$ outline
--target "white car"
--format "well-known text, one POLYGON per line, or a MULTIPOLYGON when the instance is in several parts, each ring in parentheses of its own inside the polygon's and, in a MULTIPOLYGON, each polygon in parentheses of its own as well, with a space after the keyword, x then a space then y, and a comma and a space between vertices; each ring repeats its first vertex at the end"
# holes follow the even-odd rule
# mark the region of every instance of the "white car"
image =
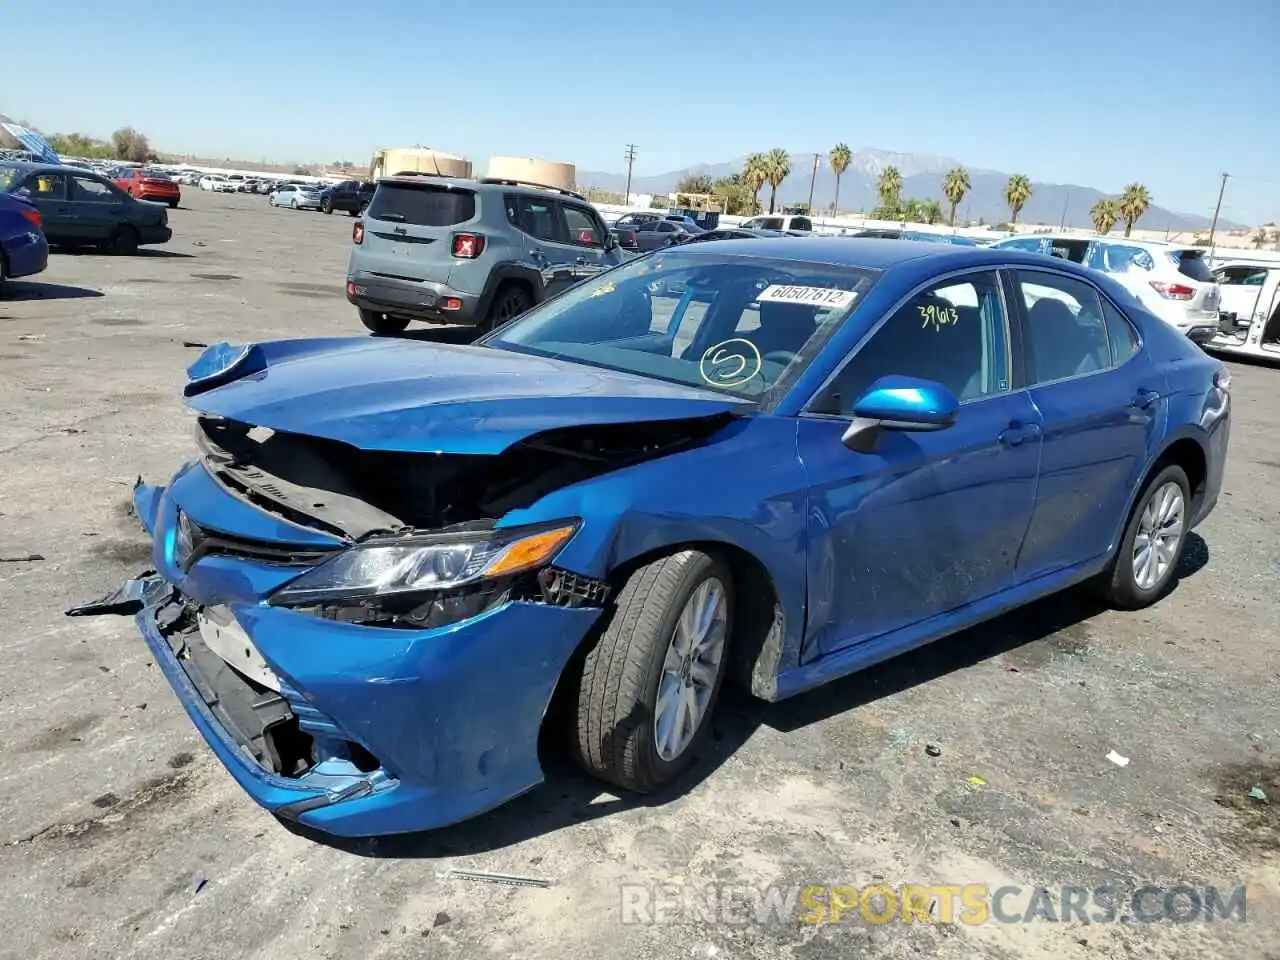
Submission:
POLYGON ((199 182, 199 189, 214 192, 234 192, 234 188, 225 177, 214 175, 208 175, 201 178, 199 182))
POLYGON ((1066 259, 1107 274, 1124 286, 1150 311, 1195 341, 1203 343, 1218 333, 1220 291, 1201 249, 1177 244, 1121 238, 1050 233, 1004 239, 992 245, 992 249, 1017 249, 1066 259))
POLYGON ((771 214, 754 217, 738 225, 740 229, 753 229, 808 232, 813 232, 813 223, 809 217, 800 215, 776 215, 771 214))
POLYGON ((1280 359, 1280 263, 1263 263, 1244 261, 1227 261, 1214 268, 1213 273, 1220 289, 1219 333, 1204 345, 1205 349, 1220 353, 1280 359))
POLYGON ((293 209, 308 209, 319 210, 321 206, 321 201, 319 189, 310 185, 286 184, 273 191, 268 197, 269 205, 285 207, 293 209))

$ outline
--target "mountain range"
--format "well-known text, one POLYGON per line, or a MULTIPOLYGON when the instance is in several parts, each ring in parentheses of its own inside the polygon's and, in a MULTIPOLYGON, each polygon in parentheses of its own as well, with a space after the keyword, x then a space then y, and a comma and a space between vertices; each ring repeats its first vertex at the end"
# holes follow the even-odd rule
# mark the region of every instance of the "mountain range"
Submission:
MULTIPOLYGON (((942 180, 947 170, 964 165, 952 158, 866 148, 856 151, 840 182, 840 209, 869 211, 880 203, 875 185, 882 170, 895 165, 903 177, 903 197, 940 200, 945 214, 949 207, 942 194, 942 180)), ((1091 227, 1090 208, 1109 194, 1085 185, 1033 182, 1033 194, 1019 216, 1019 222, 1091 227)), ((1009 210, 1003 196, 1009 173, 967 167, 972 187, 957 210, 957 221, 970 220, 994 224, 1008 220, 1009 210)), ((716 180, 741 171, 745 157, 726 162, 697 164, 684 169, 653 175, 633 175, 631 192, 664 196, 674 190, 680 181, 691 175, 704 175, 716 180)), ((808 201, 813 165, 813 153, 792 153, 790 174, 778 188, 778 204, 808 201)), ((1140 229, 1183 231, 1208 229, 1210 217, 1175 212, 1153 204, 1136 225, 1140 229)), ((834 200, 836 179, 825 154, 820 161, 813 196, 814 207, 822 210, 834 200)), ((625 173, 578 171, 579 185, 622 193, 626 184, 625 173)), ((1238 229, 1241 225, 1220 219, 1220 229, 1238 229)), ((767 184, 759 196, 766 205, 770 189, 767 184)))

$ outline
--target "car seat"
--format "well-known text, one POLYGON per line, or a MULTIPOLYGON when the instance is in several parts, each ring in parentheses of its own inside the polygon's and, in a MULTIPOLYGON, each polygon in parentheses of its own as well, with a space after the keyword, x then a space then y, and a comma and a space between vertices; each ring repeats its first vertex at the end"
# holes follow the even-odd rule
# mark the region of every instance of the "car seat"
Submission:
POLYGON ((1079 375, 1100 369, 1091 336, 1081 325, 1068 306, 1060 300, 1050 297, 1042 297, 1028 310, 1029 343, 1033 379, 1037 382, 1047 382, 1079 375))

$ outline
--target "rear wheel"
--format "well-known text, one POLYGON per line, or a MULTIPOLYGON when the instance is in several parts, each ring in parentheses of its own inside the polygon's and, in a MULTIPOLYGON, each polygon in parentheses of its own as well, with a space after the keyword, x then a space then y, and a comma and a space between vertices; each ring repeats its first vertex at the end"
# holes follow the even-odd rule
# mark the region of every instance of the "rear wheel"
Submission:
POLYGON ((728 661, 728 640, 732 629, 733 587, 729 568, 722 560, 700 550, 686 550, 658 559, 632 572, 618 595, 607 627, 587 653, 579 683, 574 733, 579 761, 590 773, 627 789, 647 793, 675 780, 693 763, 699 745, 706 738, 728 661))
POLYGON ((523 285, 508 282, 501 284, 495 293, 484 322, 484 329, 492 329, 523 313, 532 306, 532 298, 523 285))
POLYGON ((179 203, 178 199, 172 199, 168 201, 168 206, 172 209, 177 208, 179 203))
POLYGON ((332 203, 330 199, 326 198, 321 202, 321 209, 324 214, 331 215, 333 211, 332 203))
POLYGON ((137 253, 140 238, 136 230, 130 226, 120 226, 113 233, 110 238, 101 244, 101 248, 104 253, 120 256, 128 256, 137 253))
POLYGON ((1191 498, 1189 481, 1184 470, 1175 463, 1163 468, 1148 480, 1137 500, 1114 559, 1096 583, 1101 596, 1115 608, 1134 610, 1151 605, 1163 596, 1173 584, 1189 531, 1191 498))
POLYGON ((359 313, 362 323, 373 333, 381 335, 393 335, 404 331, 407 327, 409 322, 407 318, 394 316, 383 313, 360 308, 359 313))

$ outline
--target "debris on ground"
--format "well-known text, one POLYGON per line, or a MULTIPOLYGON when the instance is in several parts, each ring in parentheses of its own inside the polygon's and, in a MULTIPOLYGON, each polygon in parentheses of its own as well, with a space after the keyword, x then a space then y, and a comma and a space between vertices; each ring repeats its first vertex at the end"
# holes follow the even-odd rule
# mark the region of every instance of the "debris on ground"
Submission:
POLYGON ((546 888, 551 886, 551 881, 534 878, 502 874, 451 869, 448 874, 448 878, 507 885, 546 888))
POLYGON ((913 737, 909 730, 899 728, 892 731, 889 736, 889 740, 892 746, 899 749, 904 749, 908 747, 912 744, 913 737))
POLYGON ((30 554, 21 554, 0 556, 0 563, 16 563, 41 561, 45 560, 45 556, 31 552, 30 554))
POLYGON ((1106 759, 1118 766, 1123 767, 1129 765, 1130 759, 1119 754, 1113 749, 1107 754, 1106 759))
POLYGON ((197 871, 193 878, 192 887, 192 895, 197 894, 207 884, 207 880, 203 872, 197 871))
POLYGON ((37 342, 44 338, 42 334, 20 334, 17 339, 20 341, 31 342, 37 342))
POLYGON ((186 348, 207 348, 209 345, 203 342, 188 340, 182 340, 182 346, 186 348))
POLYGON ((972 775, 966 778, 965 783, 975 787, 984 787, 988 784, 984 779, 975 775, 972 775))
POLYGON ((931 744, 926 744, 925 749, 926 754, 931 757, 939 757, 941 754, 941 749, 938 745, 930 743, 931 744))
POLYGON ((1268 797, 1264 790, 1256 784, 1247 794, 1248 797, 1256 801, 1263 803, 1268 803, 1268 797))

